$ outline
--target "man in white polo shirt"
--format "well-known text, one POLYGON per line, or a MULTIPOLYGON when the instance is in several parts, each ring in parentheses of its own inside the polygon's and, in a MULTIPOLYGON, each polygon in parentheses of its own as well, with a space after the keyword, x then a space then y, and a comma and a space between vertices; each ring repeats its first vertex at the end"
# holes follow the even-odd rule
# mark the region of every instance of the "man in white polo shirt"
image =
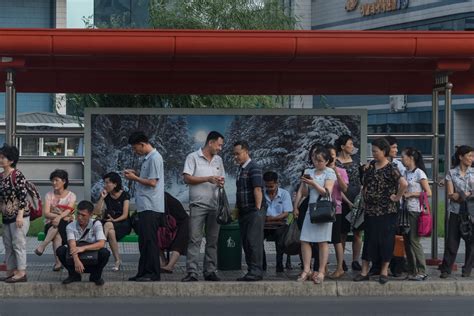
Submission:
POLYGON ((219 187, 224 185, 224 177, 225 173, 222 159, 218 154, 222 149, 224 142, 224 137, 216 131, 213 131, 208 134, 204 147, 188 155, 185 163, 183 172, 184 180, 189 186, 190 219, 189 224, 189 234, 190 238, 188 244, 186 265, 187 275, 181 280, 184 282, 198 281, 198 261, 204 228, 205 227, 206 246, 203 267, 204 280, 209 281, 221 281, 216 273, 217 259, 217 245, 219 230, 219 226, 216 220, 218 203, 217 199, 219 187))
MULTIPOLYGON (((263 174, 263 180, 265 184, 264 199, 265 199, 267 210, 266 215, 264 235, 266 239, 270 237, 275 240, 276 258, 276 272, 279 273, 284 271, 283 264, 283 250, 278 247, 280 238, 282 237, 282 233, 286 224, 288 215, 293 209, 291 197, 289 192, 279 187, 277 172, 269 171, 263 174)), ((266 267, 264 255, 264 270, 266 267)))

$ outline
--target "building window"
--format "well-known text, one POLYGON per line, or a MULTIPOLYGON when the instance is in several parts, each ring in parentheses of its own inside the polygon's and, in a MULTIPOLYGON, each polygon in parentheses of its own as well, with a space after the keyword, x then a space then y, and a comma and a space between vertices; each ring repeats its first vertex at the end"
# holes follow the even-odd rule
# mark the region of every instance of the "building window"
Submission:
POLYGON ((17 145, 19 148, 21 156, 31 156, 35 157, 40 156, 77 157, 81 157, 84 155, 83 137, 48 137, 44 138, 31 136, 33 137, 22 137, 17 140, 17 145))

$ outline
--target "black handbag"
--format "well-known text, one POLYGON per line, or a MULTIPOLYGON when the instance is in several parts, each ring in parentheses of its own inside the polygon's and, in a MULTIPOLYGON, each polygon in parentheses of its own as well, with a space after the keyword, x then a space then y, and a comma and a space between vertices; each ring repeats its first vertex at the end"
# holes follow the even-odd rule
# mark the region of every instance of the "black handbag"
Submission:
POLYGON ((321 223, 328 223, 336 221, 335 206, 331 198, 331 195, 326 188, 326 196, 319 196, 317 202, 309 204, 310 220, 312 224, 321 223))
POLYGON ((227 196, 223 187, 219 187, 218 192, 218 204, 217 215, 216 220, 218 224, 222 225, 226 225, 231 223, 232 221, 232 215, 230 207, 228 201, 227 196))
MULTIPOLYGON (((98 250, 88 250, 78 254, 79 259, 85 267, 86 266, 90 266, 97 265, 98 263, 98 250)), ((88 245, 91 243, 89 243, 81 240, 89 233, 90 229, 89 227, 83 234, 80 238, 76 243, 77 247, 88 245)), ((69 265, 74 265, 74 260, 69 250, 66 253, 66 263, 69 265)), ((94 225, 97 220, 96 219, 93 223, 93 225, 94 225)))

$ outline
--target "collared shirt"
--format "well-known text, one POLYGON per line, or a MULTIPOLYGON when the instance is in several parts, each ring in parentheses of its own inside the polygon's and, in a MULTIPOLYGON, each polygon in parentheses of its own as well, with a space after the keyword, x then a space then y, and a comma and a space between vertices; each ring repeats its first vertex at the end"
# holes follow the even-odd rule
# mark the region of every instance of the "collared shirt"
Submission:
MULTIPOLYGON (((474 168, 470 167, 466 170, 466 174, 462 177, 461 174, 460 166, 458 166, 453 169, 452 168, 446 176, 446 181, 452 181, 454 188, 454 192, 458 192, 461 190, 466 192, 469 191, 474 194, 474 168)), ((459 214, 460 208, 460 203, 458 203, 449 199, 448 208, 449 212, 456 214, 459 214)))
POLYGON ((136 184, 135 200, 138 213, 139 212, 149 210, 157 212, 164 213, 164 181, 163 158, 154 148, 151 152, 146 155, 142 163, 139 178, 148 179, 156 179, 157 183, 155 187, 144 185, 138 182, 136 184))
POLYGON ((238 209, 252 209, 256 208, 254 192, 254 188, 259 187, 263 188, 263 184, 262 171, 258 164, 252 161, 250 159, 239 168, 239 173, 236 182, 237 191, 236 194, 237 202, 236 204, 238 209))
POLYGON ((406 170, 406 169, 402 162, 396 158, 392 160, 392 163, 397 167, 399 171, 402 176, 405 174, 406 170))
POLYGON ((94 243, 100 240, 106 240, 101 222, 97 220, 90 219, 88 224, 85 229, 82 229, 77 220, 74 221, 67 225, 66 230, 67 240, 74 240, 78 241, 80 240, 89 243, 94 243), (90 231, 81 239, 82 236, 87 229, 90 231))
POLYGON ((289 192, 281 188, 278 188, 276 196, 271 200, 266 190, 264 193, 264 197, 266 202, 267 210, 266 215, 269 216, 275 217, 285 212, 292 212, 293 208, 291 197, 289 192))
MULTIPOLYGON (((224 176, 225 174, 222 157, 214 155, 210 161, 205 157, 201 149, 198 150, 189 154, 187 157, 184 165, 183 174, 199 177, 216 176, 224 176)), ((189 201, 191 205, 216 209, 217 207, 218 186, 208 182, 197 184, 189 186, 189 201)))

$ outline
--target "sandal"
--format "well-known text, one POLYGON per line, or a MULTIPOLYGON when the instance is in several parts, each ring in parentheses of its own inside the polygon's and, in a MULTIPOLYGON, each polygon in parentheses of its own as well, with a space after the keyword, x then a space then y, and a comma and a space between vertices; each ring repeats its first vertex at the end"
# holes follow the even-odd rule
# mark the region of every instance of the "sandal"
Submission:
POLYGON ((329 277, 331 279, 338 279, 342 277, 345 273, 342 269, 342 272, 341 270, 337 270, 335 271, 327 277, 329 277))
POLYGON ((314 272, 312 276, 312 281, 313 279, 314 284, 322 284, 324 280, 324 274, 318 272, 314 272))
POLYGON ((53 265, 53 267, 52 271, 57 272, 58 272, 62 270, 62 265, 56 266, 58 265, 53 265))
POLYGON ((306 272, 302 272, 298 278, 297 281, 299 282, 303 282, 309 280, 311 278, 312 272, 310 271, 306 272))
POLYGON ((118 263, 117 261, 112 269, 112 271, 116 271, 114 272, 120 271, 121 265, 121 261, 118 261, 118 263))
POLYGON ((37 256, 42 256, 43 252, 41 252, 37 249, 35 249, 34 252, 37 256))

